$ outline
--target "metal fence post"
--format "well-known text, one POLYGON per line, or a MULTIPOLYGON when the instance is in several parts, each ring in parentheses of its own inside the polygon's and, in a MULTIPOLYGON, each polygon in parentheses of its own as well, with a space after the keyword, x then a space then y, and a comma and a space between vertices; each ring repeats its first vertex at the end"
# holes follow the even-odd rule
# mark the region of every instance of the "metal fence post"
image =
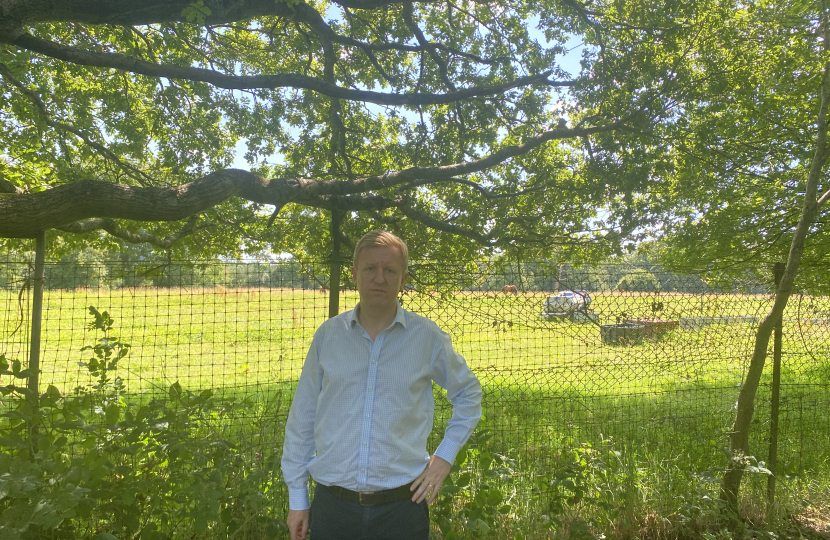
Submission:
POLYGON ((329 299, 329 319, 339 314, 340 308, 340 294, 342 261, 340 252, 341 248, 341 225, 343 216, 343 212, 337 209, 333 209, 331 217, 331 226, 330 230, 333 244, 330 260, 329 299))
MULTIPOLYGON (((768 461, 767 466, 771 473, 768 479, 767 493, 769 506, 774 503, 777 471, 777 459, 780 388, 780 374, 782 349, 783 315, 776 323, 774 331, 773 372, 770 419, 770 441, 768 461)), ((774 280, 777 293, 785 268, 785 264, 780 262, 774 264, 774 280)))
POLYGON ((38 404, 41 337, 44 278, 46 235, 45 231, 41 231, 36 238, 35 274, 33 281, 33 298, 31 331, 29 364, 27 369, 31 372, 27 385, 32 405, 36 410, 38 404))

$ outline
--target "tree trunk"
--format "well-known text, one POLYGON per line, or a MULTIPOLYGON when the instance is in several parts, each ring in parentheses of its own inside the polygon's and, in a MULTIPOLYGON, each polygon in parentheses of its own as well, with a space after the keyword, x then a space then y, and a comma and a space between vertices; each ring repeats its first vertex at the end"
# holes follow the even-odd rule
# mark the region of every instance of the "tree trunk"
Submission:
MULTIPOLYGON (((741 480, 749 450, 750 424, 753 416, 755 398, 766 359, 770 338, 777 322, 782 316, 792 292, 794 280, 801 262, 807 235, 818 213, 819 204, 817 198, 818 183, 828 158, 826 117, 828 106, 828 79, 830 75, 830 64, 826 64, 822 78, 821 93, 821 102, 817 123, 817 134, 814 156, 807 181, 804 204, 791 245, 784 273, 776 292, 775 301, 770 311, 760 324, 756 336, 754 349, 747 375, 739 395, 737 410, 730 439, 730 457, 723 478, 721 498, 726 501, 725 512, 729 518, 736 520, 738 516, 738 505, 741 480)), ((822 26, 825 33, 825 16, 822 12, 822 26)), ((825 48, 829 44, 825 35, 825 48)))

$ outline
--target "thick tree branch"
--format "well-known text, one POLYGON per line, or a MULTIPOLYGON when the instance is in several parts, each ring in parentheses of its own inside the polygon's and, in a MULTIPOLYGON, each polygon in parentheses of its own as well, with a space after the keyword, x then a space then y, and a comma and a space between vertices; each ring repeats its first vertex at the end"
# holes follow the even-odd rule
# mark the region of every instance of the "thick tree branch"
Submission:
MULTIPOLYGON (((18 21, 23 24, 31 24, 39 22, 73 22, 85 24, 104 24, 128 26, 145 25, 168 22, 187 21, 185 10, 192 5, 193 0, 144 0, 140 3, 133 0, 62 0, 57 2, 50 0, 0 0, 0 18, 18 21)), ((292 12, 288 3, 271 0, 208 0, 203 3, 211 12, 204 17, 207 24, 219 24, 244 20, 261 16, 288 16, 292 12)))
MULTIPOLYGON (((60 186, 42 192, 0 196, 0 237, 31 237, 40 231, 91 218, 112 218, 142 221, 178 221, 194 215, 235 196, 259 203, 275 205, 279 209, 291 202, 316 206, 331 203, 324 198, 361 194, 427 179, 439 181, 480 171, 526 153, 551 140, 577 137, 620 129, 620 123, 604 126, 574 129, 558 128, 544 133, 520 145, 505 147, 481 159, 438 167, 415 167, 382 175, 346 181, 318 181, 310 179, 264 179, 249 172, 236 169, 218 171, 184 185, 167 188, 143 188, 105 182, 86 180, 60 186)), ((390 207, 389 198, 364 196, 349 199, 353 210, 378 210, 390 207)), ((394 206, 401 208, 399 199, 395 199, 394 206)), ((469 232, 463 236, 471 237, 469 232)))
POLYGON ((252 201, 283 206, 309 182, 300 180, 265 180, 249 172, 235 169, 219 171, 184 185, 169 188, 137 187, 100 181, 86 180, 60 186, 40 192, 0 196, 0 237, 31 237, 40 231, 91 218, 112 218, 142 221, 180 221, 212 207, 233 196, 240 196, 252 201))
POLYGON ((6 180, 0 171, 0 193, 15 194, 21 194, 25 193, 25 191, 11 183, 6 180))
MULTIPOLYGON (((145 0, 138 2, 131 0, 0 0, 0 16, 29 24, 39 22, 76 22, 88 24, 140 25, 187 20, 184 10, 192 5, 193 0, 145 0)), ((290 3, 271 0, 204 0, 204 4, 211 12, 205 16, 206 24, 219 24, 265 16, 286 16, 290 14, 291 8, 290 3)), ((362 9, 371 9, 403 3, 403 0, 342 0, 335 3, 345 8, 362 9)), ((430 3, 434 0, 424 0, 422 4, 430 3)))
POLYGON ((548 79, 550 71, 535 75, 521 77, 502 84, 477 86, 443 94, 423 93, 394 94, 345 88, 314 77, 298 74, 285 74, 242 76, 228 75, 209 69, 153 63, 122 54, 89 51, 63 45, 24 33, 12 40, 7 34, 0 34, 0 43, 6 43, 57 59, 81 65, 115 69, 155 77, 161 77, 177 80, 188 80, 208 83, 216 87, 232 90, 293 88, 310 90, 334 98, 373 103, 381 105, 428 105, 453 103, 464 99, 502 94, 511 89, 537 84, 562 87, 572 87, 576 81, 553 81, 548 79))

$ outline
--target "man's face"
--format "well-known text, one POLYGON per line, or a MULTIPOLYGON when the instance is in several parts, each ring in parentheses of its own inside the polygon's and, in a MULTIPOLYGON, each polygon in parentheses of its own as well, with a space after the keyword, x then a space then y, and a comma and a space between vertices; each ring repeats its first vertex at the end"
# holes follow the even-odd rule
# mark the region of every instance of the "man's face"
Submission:
POLYGON ((352 268, 352 277, 357 285, 361 304, 371 308, 390 308, 395 305, 398 294, 401 290, 408 276, 404 269, 400 250, 394 247, 384 246, 367 247, 360 252, 356 266, 352 268))

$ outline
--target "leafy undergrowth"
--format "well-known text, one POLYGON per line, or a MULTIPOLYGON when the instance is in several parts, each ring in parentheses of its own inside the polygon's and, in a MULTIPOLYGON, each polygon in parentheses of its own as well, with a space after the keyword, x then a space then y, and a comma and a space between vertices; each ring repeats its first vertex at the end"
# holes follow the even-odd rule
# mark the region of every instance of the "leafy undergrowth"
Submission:
MULTIPOLYGON (((104 334, 95 345, 82 348, 91 354, 83 363, 95 381, 64 396, 52 385, 41 396, 13 383, 2 387, 3 409, 0 435, 0 539, 122 539, 159 540, 174 537, 199 538, 273 538, 284 529, 281 521, 268 516, 269 488, 281 481, 273 476, 277 455, 266 456, 254 463, 222 428, 239 408, 248 409, 251 403, 218 397, 211 391, 189 392, 176 383, 169 387, 167 395, 145 404, 126 402, 122 380, 117 375, 118 362, 129 354, 129 346, 112 335, 112 320, 107 313, 89 308, 94 319, 90 326, 104 334)), ((22 369, 19 360, 10 362, 0 354, 0 375, 24 382, 34 374, 22 369)))
POLYGON ((787 477, 779 481, 777 504, 770 510, 766 509, 765 490, 752 487, 766 486, 767 470, 760 464, 747 467, 748 478, 740 519, 734 522, 725 515, 723 502, 718 499, 719 470, 694 471, 684 459, 665 460, 620 447, 609 438, 596 445, 564 441, 559 450, 552 451, 548 467, 534 467, 529 472, 519 460, 495 451, 491 435, 485 429, 477 431, 454 465, 455 473, 442 489, 442 495, 432 509, 437 536, 453 540, 488 538, 572 540, 693 540, 796 539, 830 540, 830 484, 825 477, 787 477))

